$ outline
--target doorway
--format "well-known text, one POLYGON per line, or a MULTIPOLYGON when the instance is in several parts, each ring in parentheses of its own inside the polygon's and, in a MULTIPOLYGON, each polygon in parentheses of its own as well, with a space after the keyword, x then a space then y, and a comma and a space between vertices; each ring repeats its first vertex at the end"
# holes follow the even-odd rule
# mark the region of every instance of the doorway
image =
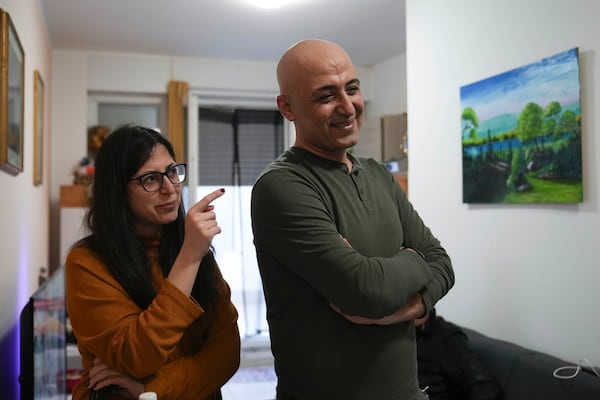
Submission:
POLYGON ((250 219, 250 200, 252 185, 263 169, 290 144, 289 126, 276 108, 275 95, 243 95, 236 98, 228 94, 220 97, 196 95, 190 97, 188 104, 188 127, 187 140, 189 175, 186 209, 210 192, 223 186, 226 194, 213 203, 222 232, 214 238, 213 245, 220 268, 232 291, 232 300, 239 312, 238 324, 243 341, 255 343, 263 336, 268 346, 268 329, 263 291, 257 264, 250 219))

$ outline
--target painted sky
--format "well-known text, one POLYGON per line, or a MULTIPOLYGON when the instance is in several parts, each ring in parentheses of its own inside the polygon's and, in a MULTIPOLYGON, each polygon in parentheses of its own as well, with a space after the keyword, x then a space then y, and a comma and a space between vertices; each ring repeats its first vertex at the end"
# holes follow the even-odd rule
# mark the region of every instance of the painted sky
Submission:
POLYGON ((461 111, 468 107, 472 107, 475 111, 480 122, 484 121, 499 115, 510 113, 520 114, 526 104, 533 101, 544 109, 550 101, 557 101, 563 106, 579 101, 580 95, 578 49, 574 48, 541 60, 462 87, 460 88, 461 104, 461 111))

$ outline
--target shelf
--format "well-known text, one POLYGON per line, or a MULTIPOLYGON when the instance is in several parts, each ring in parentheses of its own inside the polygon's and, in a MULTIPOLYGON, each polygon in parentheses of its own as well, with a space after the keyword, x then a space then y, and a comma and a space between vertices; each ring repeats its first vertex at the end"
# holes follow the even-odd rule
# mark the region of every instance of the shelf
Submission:
POLYGON ((89 204, 88 191, 88 187, 85 185, 60 185, 60 208, 69 207, 87 207, 89 204))

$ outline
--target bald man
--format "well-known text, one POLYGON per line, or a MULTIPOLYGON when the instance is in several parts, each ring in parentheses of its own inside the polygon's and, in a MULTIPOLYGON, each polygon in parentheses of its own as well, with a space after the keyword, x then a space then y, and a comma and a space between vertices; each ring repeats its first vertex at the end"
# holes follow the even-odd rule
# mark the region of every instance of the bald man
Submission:
POLYGON ((359 78, 347 53, 336 44, 321 40, 305 40, 294 45, 281 57, 277 70, 280 93, 276 101, 281 114, 296 126, 296 143, 269 165, 254 184, 251 207, 254 242, 265 295, 272 350, 278 379, 277 400, 408 400, 425 398, 418 387, 417 376, 414 319, 426 314, 454 283, 454 276, 449 256, 412 207, 402 189, 384 165, 374 160, 353 156, 348 150, 358 142, 364 107, 359 78))

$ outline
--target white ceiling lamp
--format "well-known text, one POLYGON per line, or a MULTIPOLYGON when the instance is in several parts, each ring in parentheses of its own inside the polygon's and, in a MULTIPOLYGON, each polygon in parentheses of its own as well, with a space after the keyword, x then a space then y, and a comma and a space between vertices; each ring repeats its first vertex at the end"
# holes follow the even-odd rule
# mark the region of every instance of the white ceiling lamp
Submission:
POLYGON ((294 1, 295 0, 245 0, 250 4, 260 8, 267 9, 272 9, 279 8, 290 3, 294 1))

